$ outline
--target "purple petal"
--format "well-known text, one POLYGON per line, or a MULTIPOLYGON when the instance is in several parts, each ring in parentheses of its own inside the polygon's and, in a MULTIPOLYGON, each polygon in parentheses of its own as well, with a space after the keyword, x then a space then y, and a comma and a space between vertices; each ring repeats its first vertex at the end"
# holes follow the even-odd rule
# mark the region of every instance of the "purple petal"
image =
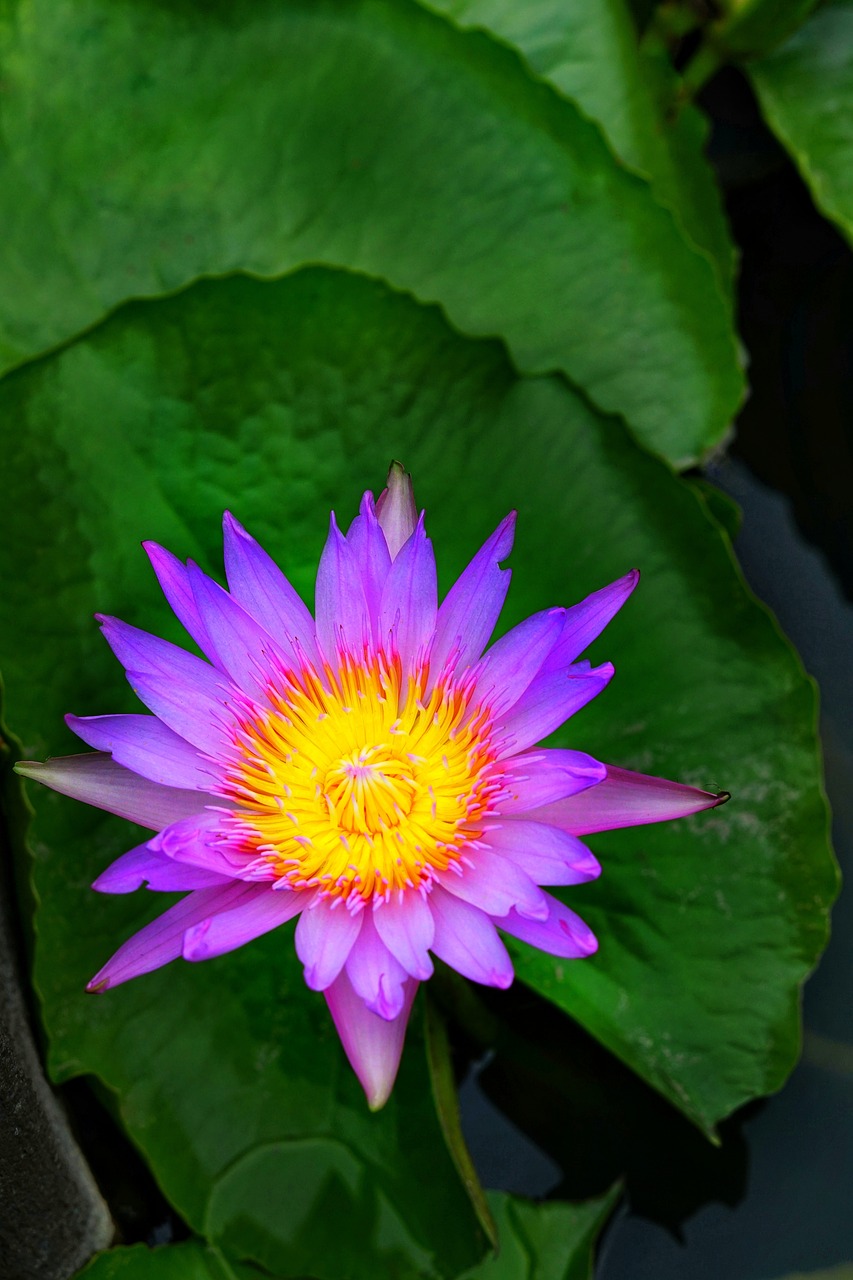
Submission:
POLYGON ((478 846, 471 854, 472 866, 464 865, 459 873, 453 871, 454 864, 446 871, 438 873, 437 879, 444 889, 490 915, 505 915, 513 906, 526 916, 543 918, 548 914, 545 896, 525 872, 513 863, 492 852, 489 848, 478 846))
POLYGON ((185 565, 173 554, 153 541, 144 541, 142 546, 148 556, 162 590, 172 610, 187 632, 204 652, 208 653, 208 637, 199 615, 189 582, 185 565))
POLYGON ((431 662, 435 674, 439 673, 453 653, 459 671, 478 659, 489 640, 503 605, 511 577, 511 571, 499 568, 500 562, 508 557, 512 548, 516 513, 511 512, 477 553, 451 589, 438 610, 431 662))
POLYGON ((147 884, 149 889, 159 891, 186 891, 228 884, 229 878, 201 868, 175 862, 151 852, 146 843, 131 850, 112 863, 92 884, 92 888, 102 893, 119 894, 132 892, 147 884))
POLYGON ((126 669, 129 683, 146 706, 180 736, 211 755, 217 755, 221 750, 225 735, 225 727, 233 717, 227 708, 237 693, 226 677, 203 661, 178 647, 113 618, 101 617, 102 630, 113 651, 126 669))
POLYGON ((437 608, 437 588, 435 560, 430 539, 425 534, 422 516, 416 529, 394 560, 383 589, 379 620, 379 635, 382 646, 387 647, 388 634, 392 633, 405 670, 409 669, 418 654, 432 637, 435 628, 437 608))
POLYGON ((87 985, 87 991, 100 992, 140 975, 160 967, 181 955, 184 934, 186 930, 221 911, 227 910, 259 892, 257 887, 238 882, 223 887, 203 889, 191 893, 137 933, 121 947, 87 985))
POLYGON ((391 559, 395 559, 414 531, 417 521, 417 509, 415 503, 411 478, 400 463, 393 462, 389 471, 387 484, 376 503, 376 513, 388 546, 391 559))
MULTIPOLYGON (((231 845, 222 835, 222 814, 218 808, 208 810, 172 824, 161 831, 148 842, 152 852, 177 862, 194 866, 231 878, 242 877, 249 857, 231 845)), ((262 877, 252 876, 252 882, 262 877)))
POLYGON ((566 958, 582 958, 593 954, 597 949, 597 940, 588 927, 577 915, 557 899, 547 894, 550 909, 547 920, 537 921, 526 919, 513 910, 504 918, 497 918, 493 921, 501 930, 547 953, 566 958))
POLYGON ((372 626, 377 640, 379 636, 379 619, 383 589, 391 566, 391 558, 385 536, 375 513, 372 494, 364 493, 359 514, 350 525, 346 538, 353 551, 361 571, 362 581, 372 626))
POLYGON ((206 803, 215 802, 215 798, 199 792, 162 786, 139 776, 115 762, 108 754, 86 753, 80 755, 51 759, 46 762, 20 762, 14 767, 17 772, 63 794, 157 831, 188 816, 202 812, 206 803))
POLYGON ((71 730, 92 748, 110 753, 116 762, 151 780, 167 786, 209 791, 216 774, 215 767, 205 761, 191 745, 155 717, 135 714, 80 717, 68 714, 64 717, 71 730))
POLYGON ((593 593, 577 604, 567 610, 561 636, 549 660, 549 665, 565 666, 573 662, 603 630, 630 596, 639 581, 639 571, 631 570, 628 574, 608 586, 593 593))
POLYGON ((496 732, 508 742, 502 754, 515 755, 545 738, 602 691, 612 678, 614 671, 612 664, 607 663, 588 671, 572 669, 540 673, 507 715, 496 724, 496 732))
POLYGON ((437 956, 466 977, 483 984, 505 989, 511 984, 514 974, 511 960, 489 917, 480 910, 444 891, 439 885, 434 885, 429 900, 435 923, 435 932, 432 950, 437 956))
POLYGON ((310 896, 304 893, 258 886, 255 893, 230 909, 223 911, 192 926, 184 934, 182 952, 184 959, 191 961, 205 960, 233 950, 281 925, 307 906, 310 896))
POLYGON ((319 564, 316 585, 316 621, 317 639, 329 664, 336 665, 339 650, 343 648, 359 653, 370 632, 370 614, 364 590, 360 567, 354 551, 338 528, 332 514, 329 533, 319 564))
POLYGON ((340 898, 334 899, 318 898, 310 909, 303 911, 296 929, 295 944, 297 954, 304 967, 305 983, 313 990, 325 990, 339 974, 345 963, 362 927, 364 912, 351 913, 340 898))
POLYGON ((388 949, 411 976, 419 980, 427 980, 433 972, 433 965, 428 953, 433 941, 435 928, 433 916, 428 901, 418 892, 405 892, 400 900, 379 901, 373 911, 373 922, 377 932, 388 949))
POLYGON ((398 1017, 404 1005, 408 978, 406 971, 390 952, 374 928, 371 910, 365 910, 362 928, 348 956, 345 967, 355 992, 372 1012, 389 1021, 398 1017))
POLYGON ((513 819, 501 826, 487 831, 483 839, 494 853, 509 860, 524 871, 537 885, 570 885, 586 882, 600 875, 601 868, 593 854, 574 836, 565 831, 537 822, 513 819))
POLYGON ((299 655, 288 645, 287 651, 280 647, 274 638, 217 583, 207 576, 195 564, 189 563, 188 574, 200 615, 209 637, 208 651, 213 662, 230 677, 238 687, 250 693, 257 699, 264 698, 275 670, 290 669, 300 664, 299 655))
POLYGON ((602 781, 606 775, 606 767, 583 752, 559 749, 541 749, 532 753, 516 756, 501 762, 500 769, 505 785, 497 806, 501 815, 520 814, 530 809, 573 795, 602 781))
POLYGON ((526 817, 562 828, 577 835, 680 818, 723 804, 731 797, 727 792, 712 793, 690 786, 606 765, 607 775, 604 781, 589 790, 529 812, 526 817))
POLYGON ((532 616, 519 624, 495 643, 485 655, 476 668, 476 686, 478 698, 487 702, 496 715, 506 711, 518 701, 540 669, 556 643, 562 629, 565 610, 553 609, 532 616))
POLYGON ((314 621, 309 610, 285 576, 272 559, 230 513, 226 512, 223 518, 224 552, 226 575, 230 591, 236 601, 273 637, 297 642, 310 662, 319 666, 319 657, 316 646, 314 621))
POLYGON ((393 1021, 388 1021, 371 1012, 353 989, 345 969, 324 993, 344 1050, 365 1092, 370 1109, 374 1111, 382 1107, 390 1095, 398 1070, 408 1020, 418 983, 413 978, 406 981, 404 1004, 398 1017, 393 1021))

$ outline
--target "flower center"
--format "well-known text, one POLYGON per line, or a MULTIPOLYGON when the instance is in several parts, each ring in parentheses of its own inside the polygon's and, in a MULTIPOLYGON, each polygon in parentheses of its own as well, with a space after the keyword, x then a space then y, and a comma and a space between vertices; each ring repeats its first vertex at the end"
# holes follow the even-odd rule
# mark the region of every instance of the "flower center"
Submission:
POLYGON ((482 835, 482 822, 500 785, 490 769, 494 760, 489 709, 477 703, 470 680, 439 679, 427 695, 428 667, 404 678, 398 661, 379 653, 362 661, 345 657, 339 670, 284 672, 267 689, 267 707, 253 707, 245 716, 236 735, 224 793, 239 809, 229 820, 235 852, 248 858, 244 873, 248 878, 272 879, 293 889, 320 889, 329 896, 346 898, 355 907, 374 897, 429 884, 436 873, 459 861, 468 845, 482 835))
POLYGON ((418 788, 412 762, 398 757, 385 745, 362 748, 349 753, 327 772, 322 786, 331 819, 345 830, 372 835, 399 825, 411 812, 418 788))

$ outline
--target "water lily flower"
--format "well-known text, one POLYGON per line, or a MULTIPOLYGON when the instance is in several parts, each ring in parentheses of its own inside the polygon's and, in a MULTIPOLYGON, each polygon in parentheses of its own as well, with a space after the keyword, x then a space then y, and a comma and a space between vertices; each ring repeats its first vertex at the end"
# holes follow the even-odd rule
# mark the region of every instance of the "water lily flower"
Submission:
POLYGON ((678 817, 717 805, 726 797, 606 765, 580 751, 536 746, 607 686, 614 668, 577 660, 633 591, 639 576, 634 571, 570 608, 550 608, 525 620, 487 649, 508 589, 515 514, 504 519, 438 605, 434 554, 406 475, 396 463, 378 502, 367 492, 346 535, 332 522, 317 574, 315 618, 277 566, 231 514, 224 516, 224 553, 228 590, 154 543, 145 547, 169 604, 208 661, 110 616, 98 620, 134 691, 151 713, 67 717, 70 727, 95 753, 20 765, 18 771, 65 794, 141 824, 156 834, 112 864, 92 886, 101 892, 182 891, 187 895, 124 943, 88 984, 100 992, 179 958, 196 962, 228 952, 297 916, 295 946, 308 987, 323 993, 347 1054, 374 1109, 384 1104, 394 1083, 415 989, 433 973, 433 955, 476 982, 506 988, 514 970, 501 933, 563 958, 589 957, 597 941, 577 914, 540 886, 573 886, 598 876, 600 867, 580 835, 678 817))

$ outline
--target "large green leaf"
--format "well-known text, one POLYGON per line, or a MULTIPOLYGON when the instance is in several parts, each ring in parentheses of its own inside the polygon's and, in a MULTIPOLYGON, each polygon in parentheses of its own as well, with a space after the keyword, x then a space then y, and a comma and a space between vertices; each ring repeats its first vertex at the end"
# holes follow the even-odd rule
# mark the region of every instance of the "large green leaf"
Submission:
POLYGON ((644 183, 629 175, 574 106, 526 75, 514 54, 479 36, 465 34, 404 0, 275 0, 236 7, 227 3, 140 4, 132 0, 18 0, 0 25, 4 100, 0 203, 5 234, 0 270, 0 353, 8 366, 69 338, 128 297, 164 294, 202 276, 244 269, 267 277, 315 261, 372 273, 445 308, 453 323, 466 332, 504 337, 521 369, 562 370, 604 408, 622 413, 645 442, 676 461, 691 458, 721 438, 743 390, 730 319, 709 262, 691 250, 644 183))
MULTIPOLYGON (((620 422, 599 418, 557 378, 518 379, 499 344, 461 339, 440 315, 363 278, 316 268, 273 284, 239 278, 201 284, 173 299, 131 305, 65 351, 7 377, 0 388, 7 484, 19 503, 2 511, 0 641, 7 663, 9 723, 34 755, 71 749, 60 715, 130 709, 134 701, 89 617, 95 607, 176 638, 137 543, 150 536, 212 567, 218 562, 218 511, 230 505, 309 594, 330 506, 347 518, 365 485, 379 486, 391 456, 406 460, 427 510, 445 587, 508 507, 521 509, 514 581, 504 625, 552 603, 570 602, 639 564, 645 581, 593 654, 617 660, 618 680, 560 738, 625 765, 735 792, 730 807, 693 821, 592 838, 606 865, 603 880, 569 895, 601 936, 601 952, 590 962, 561 963, 519 945, 519 974, 582 1022, 672 1101, 707 1127, 740 1103, 781 1083, 798 1045, 798 987, 826 939, 826 905, 836 889, 814 738, 814 691, 788 646, 742 585, 722 536, 693 491, 634 445, 620 422)), ((354 1255, 376 1274, 455 1273, 482 1238, 438 1130, 416 1026, 387 1112, 370 1116, 339 1050, 321 998, 305 992, 287 927, 229 956, 197 966, 179 964, 96 998, 83 996, 82 984, 121 939, 158 909, 153 894, 106 900, 87 891, 91 876, 135 837, 124 825, 54 795, 38 793, 34 833, 39 945, 36 973, 57 1077, 91 1071, 117 1091, 122 1118, 171 1199, 195 1228, 272 1269, 314 1244, 323 1254, 311 1274, 340 1276, 337 1235, 312 1228, 333 1189, 354 1255)))
POLYGON ((144 1245, 122 1246, 98 1255, 77 1274, 76 1280, 234 1280, 234 1273, 219 1251, 196 1241, 187 1241, 180 1244, 148 1248, 144 1245))
POLYGON ((723 292, 731 293, 734 255, 713 173, 703 154, 709 128, 705 117, 679 93, 679 81, 663 51, 640 48, 634 19, 625 0, 528 0, 524 5, 512 0, 421 0, 426 6, 451 18, 463 28, 482 29, 519 51, 531 69, 580 107, 584 114, 598 123, 619 160, 650 181, 655 197, 674 213, 684 234, 713 258, 723 292))
POLYGON ((836 223, 849 241, 853 242, 853 104, 850 97, 853 86, 853 1, 837 0, 820 8, 784 45, 763 58, 745 64, 767 120, 786 149, 790 152, 821 211, 836 223))
POLYGON ((724 56, 737 56, 741 57, 763 53, 789 36, 804 20, 817 3, 817 0, 722 0, 717 18, 710 28, 712 43, 720 48, 724 56))

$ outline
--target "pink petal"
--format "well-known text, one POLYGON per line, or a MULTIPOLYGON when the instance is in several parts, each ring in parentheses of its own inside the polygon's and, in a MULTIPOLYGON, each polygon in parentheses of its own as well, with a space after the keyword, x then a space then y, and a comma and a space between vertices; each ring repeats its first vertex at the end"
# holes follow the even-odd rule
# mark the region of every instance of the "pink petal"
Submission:
POLYGON ((235 600, 274 638, 297 642, 310 662, 319 666, 319 656, 316 646, 314 621, 309 610, 290 583, 269 555, 230 513, 226 512, 223 518, 224 554, 226 574, 230 591, 235 600))
POLYGON ((261 892, 257 887, 237 882, 220 888, 201 889, 191 893, 137 933, 121 947, 87 985, 87 991, 100 992, 140 975, 160 967, 181 955, 184 933, 194 925, 261 892))
POLYGON ((603 630, 621 608, 636 587, 640 576, 638 570, 631 570, 628 574, 608 586, 593 593, 567 611, 561 636, 549 660, 549 665, 565 666, 573 662, 603 630))
POLYGON ((459 671, 478 659, 489 640, 503 605, 510 582, 511 571, 499 568, 500 562, 508 557, 512 548, 516 513, 512 511, 502 522, 469 564, 451 589, 438 610, 431 663, 434 672, 439 673, 453 653, 459 671))
POLYGON ((296 929, 295 944, 297 955, 303 964, 306 984, 313 990, 325 990, 339 974, 345 963, 362 927, 364 912, 352 913, 347 909, 342 899, 318 898, 310 909, 303 911, 296 929))
POLYGON ((502 858, 486 847, 480 846, 471 852, 471 866, 464 865, 459 873, 453 871, 454 864, 446 871, 438 873, 437 878, 444 889, 490 915, 504 915, 515 906, 523 915, 544 918, 547 914, 546 898, 526 873, 513 863, 502 858))
POLYGON ((209 790, 217 772, 214 766, 206 762, 192 746, 155 717, 135 714, 80 717, 68 714, 65 719, 71 730, 88 745, 96 750, 109 752, 116 762, 153 781, 172 787, 209 790))
POLYGON ((435 923, 435 932, 432 950, 437 956, 466 977, 483 984, 506 989, 514 978, 512 962, 489 917, 480 910, 444 891, 439 885, 434 885, 429 900, 435 923))
POLYGON ((100 620, 105 637, 127 673, 129 683, 145 705, 177 733, 199 749, 215 756, 221 749, 226 725, 232 718, 227 708, 238 693, 226 677, 203 661, 174 645, 113 618, 101 616, 100 620))
POLYGON ((414 659, 432 637, 435 628, 437 608, 437 585, 435 560, 430 539, 426 537, 422 516, 416 529, 394 560, 384 586, 379 617, 379 642, 387 649, 389 633, 393 634, 395 644, 402 661, 404 671, 410 669, 414 659))
POLYGON ((433 965, 428 953, 433 941, 435 929, 433 917, 428 901, 418 892, 404 892, 400 900, 379 901, 373 911, 373 922, 377 932, 388 949, 411 976, 419 980, 427 980, 433 972, 433 965))
POLYGON ((539 674, 511 710, 496 726, 496 732, 507 740, 503 755, 515 755, 545 738, 602 691, 614 675, 614 668, 609 662, 597 668, 580 671, 572 668, 539 674))
POLYGON ((354 553, 361 572, 362 582, 375 638, 379 641, 379 619, 383 590, 391 565, 391 558, 385 536, 376 515, 372 495, 368 492, 363 495, 359 514, 350 525, 346 538, 354 553))
POLYGON ((364 590, 360 566, 354 551, 338 528, 332 514, 329 534, 321 556, 316 583, 316 624, 317 638, 323 653, 330 664, 336 665, 338 653, 341 647, 359 653, 370 634, 370 614, 364 590))
POLYGON ((498 802, 500 815, 521 814, 530 809, 573 795, 602 781, 606 775, 606 767, 585 753, 578 751, 546 748, 502 761, 499 768, 506 787, 498 802))
POLYGON ((595 953, 598 945, 595 937, 579 916, 551 895, 546 895, 550 908, 547 921, 523 919, 515 910, 502 918, 497 918, 493 921, 501 930, 547 953, 566 958, 583 958, 595 953))
POLYGON ((376 511, 380 526, 385 537, 392 561, 396 557, 414 531, 417 521, 417 509, 415 503, 411 478, 405 471, 400 463, 393 462, 389 471, 387 484, 376 503, 376 511))
POLYGON ((498 828, 489 829, 482 838, 494 853, 511 861, 520 868, 538 885, 570 885, 586 882, 600 875, 601 868, 593 854, 574 836, 560 829, 531 821, 511 819, 498 828))
POLYGON ((204 652, 208 652, 208 638, 203 624, 200 618, 189 582, 185 565, 173 554, 153 541, 144 541, 142 546, 148 556, 162 590, 172 610, 187 632, 204 652))
POLYGON ((157 831, 190 815, 201 813, 206 803, 219 801, 200 792, 162 786, 139 776, 115 762, 108 754, 87 753, 80 755, 50 759, 46 762, 20 762, 14 767, 17 772, 63 794, 157 831))
POLYGON ((374 1111, 382 1107, 390 1095, 398 1071, 408 1019, 418 984, 414 979, 407 979, 403 1006, 396 1020, 388 1021, 370 1011, 354 990, 345 969, 324 992, 325 997, 344 1050, 365 1092, 370 1109, 374 1111))
POLYGON ((607 775, 604 781, 589 790, 531 811, 524 816, 567 830, 577 835, 680 818, 723 804, 731 797, 727 792, 712 793, 690 786, 606 765, 607 775))
POLYGON ((127 852, 114 862, 93 882, 92 888, 102 893, 117 894, 133 892, 146 884, 150 890, 170 892, 175 891, 186 891, 228 884, 233 880, 205 869, 174 862, 167 858, 152 853, 145 843, 127 852))
POLYGON ((373 912, 365 909, 362 928, 348 956, 345 967, 355 992, 372 1012, 389 1021, 398 1017, 405 1002, 408 976, 405 970, 387 948, 374 927, 372 918, 373 912))
POLYGON ((311 895, 303 892, 280 890, 259 886, 254 894, 228 910, 223 911, 192 926, 184 934, 182 952, 184 959, 191 961, 205 960, 233 950, 288 921, 307 905, 311 895))

